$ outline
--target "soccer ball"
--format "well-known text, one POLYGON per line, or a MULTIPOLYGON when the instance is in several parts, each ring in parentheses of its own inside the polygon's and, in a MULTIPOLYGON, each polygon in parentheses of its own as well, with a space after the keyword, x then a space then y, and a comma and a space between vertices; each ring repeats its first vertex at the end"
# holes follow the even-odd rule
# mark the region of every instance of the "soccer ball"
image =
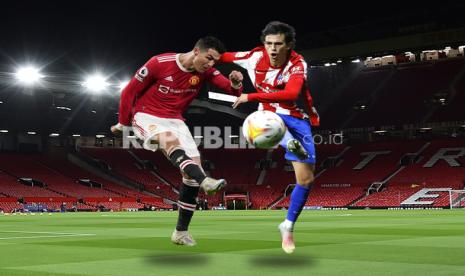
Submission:
POLYGON ((274 147, 279 144, 283 137, 286 131, 286 127, 282 119, 278 115, 273 112, 264 110, 262 111, 256 111, 250 114, 244 121, 242 131, 244 137, 246 138, 247 142, 257 148, 267 149, 274 147))

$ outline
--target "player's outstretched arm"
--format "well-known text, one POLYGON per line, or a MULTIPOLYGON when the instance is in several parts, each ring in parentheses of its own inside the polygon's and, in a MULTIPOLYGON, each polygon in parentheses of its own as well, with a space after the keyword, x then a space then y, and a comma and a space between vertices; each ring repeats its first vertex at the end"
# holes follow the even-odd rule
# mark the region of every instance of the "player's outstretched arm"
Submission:
POLYGON ((207 80, 207 81, 211 83, 222 90, 230 94, 237 96, 241 95, 242 91, 242 84, 243 76, 241 72, 233 70, 229 75, 229 79, 222 75, 219 71, 215 69, 207 80))
POLYGON ((240 104, 251 101, 255 102, 270 103, 274 103, 290 101, 295 101, 298 97, 304 83, 304 78, 293 78, 285 86, 284 90, 271 93, 255 93, 243 94, 238 97, 231 107, 237 108, 240 104))
POLYGON ((248 94, 242 94, 238 97, 237 98, 235 102, 234 102, 232 106, 234 109, 238 107, 239 105, 243 103, 248 102, 248 94))
POLYGON ((146 90, 154 81, 158 67, 158 61, 156 57, 153 57, 147 62, 137 71, 135 75, 126 86, 123 90, 121 94, 119 109, 118 122, 116 125, 111 126, 111 132, 116 135, 122 135, 123 127, 131 125, 131 120, 133 115, 132 112, 136 97, 141 94, 145 92, 146 90))
POLYGON ((233 108, 235 108, 241 104, 247 102, 275 103, 291 101, 297 100, 304 83, 304 78, 294 78, 288 82, 283 90, 272 93, 256 93, 242 94, 240 98, 239 96, 236 101, 233 105, 233 108))

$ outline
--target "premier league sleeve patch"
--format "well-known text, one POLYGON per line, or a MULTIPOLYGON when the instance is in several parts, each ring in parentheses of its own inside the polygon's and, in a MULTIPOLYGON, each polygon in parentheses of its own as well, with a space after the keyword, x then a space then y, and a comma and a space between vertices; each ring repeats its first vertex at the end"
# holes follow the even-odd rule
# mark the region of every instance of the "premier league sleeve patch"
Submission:
POLYGON ((149 72, 147 68, 147 67, 143 66, 145 67, 143 67, 136 73, 135 78, 141 82, 143 82, 144 78, 148 76, 149 72))

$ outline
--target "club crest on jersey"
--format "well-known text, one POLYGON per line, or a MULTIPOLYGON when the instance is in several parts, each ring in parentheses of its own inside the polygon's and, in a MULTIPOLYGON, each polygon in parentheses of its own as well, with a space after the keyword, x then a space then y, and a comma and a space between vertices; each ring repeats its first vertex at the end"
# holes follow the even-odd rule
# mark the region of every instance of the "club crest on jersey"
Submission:
POLYGON ((195 76, 190 77, 189 82, 189 83, 191 86, 195 86, 195 85, 199 84, 200 80, 200 78, 199 77, 194 75, 195 76))
POLYGON ((284 83, 282 82, 287 82, 289 79, 289 73, 286 73, 278 75, 277 80, 277 85, 280 85, 284 83))
POLYGON ((166 94, 169 92, 170 88, 170 87, 162 85, 160 85, 158 89, 159 92, 166 94))
POLYGON ((149 72, 147 68, 147 67, 143 66, 145 67, 143 67, 136 73, 135 78, 141 82, 143 81, 145 77, 147 77, 149 72))

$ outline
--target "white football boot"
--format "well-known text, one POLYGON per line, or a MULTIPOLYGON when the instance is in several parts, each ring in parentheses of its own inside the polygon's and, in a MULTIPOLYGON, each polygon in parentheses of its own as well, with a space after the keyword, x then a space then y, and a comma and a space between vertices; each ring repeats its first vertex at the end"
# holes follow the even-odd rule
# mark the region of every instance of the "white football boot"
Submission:
POLYGON ((285 225, 285 222, 283 222, 277 227, 280 231, 282 239, 282 249, 283 249, 285 253, 290 254, 294 252, 295 248, 294 240, 293 235, 293 229, 285 225))
POLYGON ((188 232, 189 231, 178 231, 175 229, 171 237, 171 241, 175 244, 180 245, 191 246, 195 246, 196 244, 196 242, 188 232))
POLYGON ((219 180, 208 177, 206 177, 199 186, 202 188, 206 195, 213 195, 221 189, 226 185, 226 180, 222 179, 219 179, 219 180))

